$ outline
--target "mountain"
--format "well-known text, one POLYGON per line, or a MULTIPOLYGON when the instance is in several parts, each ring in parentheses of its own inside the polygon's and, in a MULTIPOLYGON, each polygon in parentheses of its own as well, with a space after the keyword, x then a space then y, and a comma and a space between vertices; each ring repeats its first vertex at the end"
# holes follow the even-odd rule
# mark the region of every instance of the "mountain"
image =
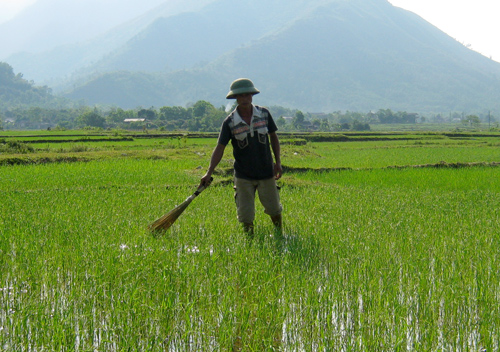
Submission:
POLYGON ((265 1, 261 0, 221 0, 210 3, 198 12, 185 12, 175 16, 159 18, 138 35, 114 52, 95 64, 92 68, 97 71, 130 70, 136 70, 153 72, 158 71, 172 71, 180 69, 187 69, 201 64, 210 62, 224 53, 280 29, 284 25, 327 1, 323 0, 294 1, 282 0, 265 1))
POLYGON ((288 0, 288 8, 298 9, 283 15, 273 24, 269 23, 275 12, 267 10, 264 2, 252 1, 255 7, 246 12, 230 6, 230 2, 220 0, 199 12, 186 14, 179 18, 157 21, 117 52, 98 64, 103 69, 136 57, 134 68, 147 71, 145 65, 164 73, 137 73, 125 68, 133 66, 131 62, 118 66, 123 71, 106 73, 75 87, 65 95, 72 98, 87 99, 89 103, 115 104, 123 107, 181 105, 201 99, 211 101, 217 106, 228 103, 223 99, 231 81, 239 77, 250 77, 263 93, 255 99, 265 105, 277 105, 302 109, 306 111, 367 110, 383 108, 420 112, 427 112, 500 110, 497 97, 500 93, 500 64, 468 49, 413 13, 394 7, 384 0, 336 0, 313 3, 288 0), (250 16, 238 16, 238 22, 222 10, 227 7, 234 13, 250 13, 250 16), (188 30, 199 22, 197 36, 188 30), (211 62, 199 65, 205 54, 211 62), (255 19, 260 12, 262 21, 248 19, 255 19))
POLYGON ((22 74, 15 74, 12 67, 6 63, 0 61, 0 112, 10 109, 14 109, 19 108, 24 109, 32 107, 57 108, 65 108, 73 105, 69 100, 53 96, 51 92, 50 88, 37 86, 23 78, 22 74))
POLYGON ((90 40, 59 46, 39 53, 23 52, 10 55, 6 61, 35 81, 58 87, 62 79, 79 77, 100 72, 106 72, 118 70, 163 71, 171 71, 206 63, 226 52, 279 28, 296 17, 329 0, 296 0, 292 1, 278 0, 269 1, 255 0, 241 0, 237 2, 230 0, 219 1, 213 0, 170 0, 142 15, 90 40), (251 29, 235 30, 232 17, 244 10, 247 15, 238 19, 238 26, 251 29))
POLYGON ((309 111, 330 111, 339 109, 366 110, 387 106, 397 110, 438 111, 451 109, 465 111, 498 105, 496 97, 500 91, 500 65, 466 48, 414 14, 398 9, 383 1, 359 1, 335 2, 317 9, 315 13, 301 19, 277 35, 264 38, 250 47, 237 50, 218 61, 212 70, 230 72, 236 77, 245 68, 242 74, 254 78, 267 93, 266 99, 279 105, 288 106, 293 105, 309 111), (265 52, 266 61, 260 60, 265 52))
POLYGON ((415 14, 393 6, 386 0, 170 0, 92 39, 59 46, 34 54, 17 54, 9 56, 8 62, 27 77, 51 86, 66 97, 79 100, 84 99, 90 104, 116 105, 125 108, 145 106, 183 105, 203 99, 217 106, 228 104, 224 98, 231 81, 240 77, 250 77, 262 92, 255 101, 264 105, 277 105, 309 111, 324 112, 339 110, 365 111, 386 108, 416 112, 481 111, 500 111, 500 64, 468 49, 415 14))
POLYGON ((40 0, 13 20, 4 24, 0 24, 0 57, 32 80, 53 86, 61 84, 62 80, 75 75, 83 68, 93 64, 120 47, 160 17, 174 16, 185 11, 197 11, 212 0, 147 0, 139 2, 135 0, 93 0, 96 4, 89 3, 85 0, 40 0), (65 21, 56 21, 53 19, 61 17, 61 13, 65 14, 65 21), (63 1, 62 12, 58 5, 58 1, 63 1), (96 17, 95 12, 103 15, 96 17), (115 14, 108 18, 111 13, 115 14))

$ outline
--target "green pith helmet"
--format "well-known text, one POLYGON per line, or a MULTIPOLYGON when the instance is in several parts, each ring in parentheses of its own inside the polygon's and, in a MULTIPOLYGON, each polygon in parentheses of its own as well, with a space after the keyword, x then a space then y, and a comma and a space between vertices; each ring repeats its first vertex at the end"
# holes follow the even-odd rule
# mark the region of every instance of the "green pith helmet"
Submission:
POLYGON ((235 99, 237 94, 242 94, 249 93, 253 95, 260 93, 260 91, 254 87, 254 86, 253 82, 249 79, 244 78, 240 78, 232 82, 229 93, 227 94, 226 99, 235 99))

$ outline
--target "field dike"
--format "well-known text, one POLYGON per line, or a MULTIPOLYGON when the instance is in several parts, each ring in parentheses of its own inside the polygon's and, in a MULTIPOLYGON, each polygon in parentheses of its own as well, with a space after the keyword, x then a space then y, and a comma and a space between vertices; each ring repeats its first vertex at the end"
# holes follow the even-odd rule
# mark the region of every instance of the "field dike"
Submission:
MULTIPOLYGON (((440 163, 430 164, 413 165, 391 166, 383 167, 380 169, 397 169, 420 168, 459 168, 482 167, 496 167, 500 166, 500 162, 481 162, 459 163, 450 163, 443 161, 438 162, 440 163)), ((351 171, 354 170, 371 170, 375 168, 345 168, 341 167, 333 168, 302 168, 282 166, 285 173, 296 173, 319 172, 351 171)))
MULTIPOLYGON (((57 163, 87 162, 98 159, 84 156, 67 156, 45 157, 27 157, 8 157, 0 160, 0 166, 27 165, 37 165, 57 163)), ((454 168, 487 167, 496 167, 500 166, 500 162, 461 162, 449 163, 445 161, 441 161, 433 164, 405 165, 384 166, 382 169, 397 169, 420 168, 454 168)), ((354 168, 346 167, 324 168, 292 167, 283 165, 283 172, 286 173, 297 174, 301 173, 314 172, 322 173, 327 172, 334 172, 358 170, 370 170, 374 168, 354 168)), ((215 173, 221 176, 232 176, 233 172, 233 168, 219 168, 215 173)))
POLYGON ((10 157, 0 160, 0 166, 27 165, 35 165, 57 163, 64 163, 83 162, 87 162, 95 159, 79 156, 59 156, 57 157, 38 157, 34 158, 30 157, 10 157))

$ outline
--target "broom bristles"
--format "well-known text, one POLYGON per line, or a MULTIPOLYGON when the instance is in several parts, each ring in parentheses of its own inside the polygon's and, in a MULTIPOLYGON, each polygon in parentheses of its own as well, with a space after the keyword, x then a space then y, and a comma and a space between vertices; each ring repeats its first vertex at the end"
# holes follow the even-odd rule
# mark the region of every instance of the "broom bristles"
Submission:
POLYGON ((191 196, 178 206, 149 225, 148 227, 150 231, 155 232, 164 231, 170 228, 171 226, 183 212, 188 206, 195 197, 191 196))
POLYGON ((161 217, 157 220, 149 225, 148 227, 151 232, 156 233, 163 232, 169 229, 171 226, 188 206, 192 201, 195 198, 210 184, 213 179, 214 178, 210 178, 210 182, 207 184, 199 186, 195 193, 188 197, 185 201, 169 212, 161 217))

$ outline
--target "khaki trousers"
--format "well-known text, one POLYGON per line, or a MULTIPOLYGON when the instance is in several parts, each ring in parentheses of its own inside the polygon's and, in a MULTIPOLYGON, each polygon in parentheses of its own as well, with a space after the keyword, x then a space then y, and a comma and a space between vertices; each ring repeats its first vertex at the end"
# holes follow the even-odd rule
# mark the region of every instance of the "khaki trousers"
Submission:
POLYGON ((255 218, 255 193, 258 192, 259 199, 264 208, 265 213, 272 217, 279 215, 282 211, 282 207, 280 200, 279 192, 274 178, 262 180, 248 180, 235 177, 234 181, 235 195, 235 199, 237 210, 238 221, 242 223, 251 224, 255 218))

